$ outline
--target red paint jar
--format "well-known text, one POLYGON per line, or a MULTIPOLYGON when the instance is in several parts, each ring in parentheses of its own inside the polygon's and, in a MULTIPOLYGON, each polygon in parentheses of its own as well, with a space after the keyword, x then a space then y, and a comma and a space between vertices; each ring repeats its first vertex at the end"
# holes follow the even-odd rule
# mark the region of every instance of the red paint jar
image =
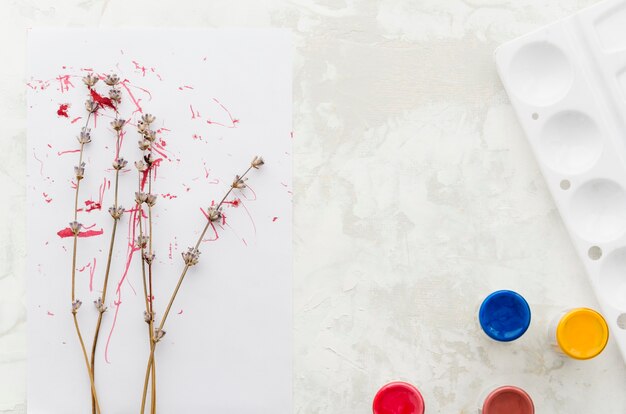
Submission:
POLYGON ((373 414, 424 414, 425 408, 424 400, 421 394, 416 387, 405 382, 392 382, 382 387, 377 393, 373 402, 373 414))
POLYGON ((534 414, 535 412, 533 401, 529 395, 523 389, 513 386, 502 386, 490 392, 484 400, 480 413, 483 414, 534 414))

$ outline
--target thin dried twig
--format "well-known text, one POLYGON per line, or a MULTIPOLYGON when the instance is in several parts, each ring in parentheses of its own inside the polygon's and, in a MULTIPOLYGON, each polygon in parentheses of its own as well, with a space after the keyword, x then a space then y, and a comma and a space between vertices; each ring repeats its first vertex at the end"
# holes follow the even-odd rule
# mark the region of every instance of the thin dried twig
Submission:
MULTIPOLYGON (((148 379, 152 364, 154 360, 154 356, 156 345, 165 334, 164 327, 172 306, 175 300, 184 279, 190 267, 198 263, 200 253, 199 247, 206 233, 213 222, 217 221, 222 217, 221 208, 223 204, 234 189, 241 189, 246 187, 247 174, 253 169, 257 169, 265 163, 261 157, 255 156, 250 165, 242 175, 237 175, 226 193, 218 204, 209 208, 207 221, 194 247, 190 247, 187 252, 182 254, 185 265, 180 275, 176 286, 170 298, 164 314, 158 327, 154 331, 154 337, 152 341, 150 354, 148 360, 144 385, 144 391, 142 399, 145 403, 147 389, 148 379)), ((144 414, 144 405, 142 404, 141 414, 144 414)))
MULTIPOLYGON (((73 233, 73 248, 72 259, 71 282, 71 299, 72 305, 71 309, 75 330, 79 341, 86 366, 90 382, 90 386, 96 414, 101 413, 100 409, 94 379, 82 334, 77 317, 78 310, 83 303, 76 298, 76 282, 77 242, 79 233, 82 226, 78 221, 78 201, 81 181, 84 177, 85 169, 85 163, 83 162, 84 146, 91 141, 90 131, 88 127, 91 115, 97 111, 100 106, 90 99, 85 104, 88 114, 85 124, 78 139, 80 144, 79 159, 78 165, 74 167, 76 182, 74 202, 74 221, 70 223, 70 228, 73 233)), ((90 74, 82 79, 89 89, 95 85, 97 78, 90 74)))
MULTIPOLYGON (((121 101, 121 95, 119 91, 115 86, 119 83, 119 78, 115 75, 110 75, 104 80, 111 88, 108 95, 115 106, 115 118, 111 125, 116 134, 115 159, 113 163, 113 167, 115 171, 114 198, 114 204, 109 210, 113 223, 108 252, 105 272, 101 296, 94 303, 98 312, 98 317, 92 344, 91 357, 91 370, 95 382, 95 357, 103 316, 106 311, 106 298, 113 251, 115 243, 116 230, 119 221, 124 212, 124 208, 118 204, 119 173, 127 165, 127 161, 119 156, 122 139, 122 131, 125 124, 125 120, 120 118, 118 108, 121 101)), ((92 396, 92 413, 96 413, 95 400, 95 396, 92 396)))

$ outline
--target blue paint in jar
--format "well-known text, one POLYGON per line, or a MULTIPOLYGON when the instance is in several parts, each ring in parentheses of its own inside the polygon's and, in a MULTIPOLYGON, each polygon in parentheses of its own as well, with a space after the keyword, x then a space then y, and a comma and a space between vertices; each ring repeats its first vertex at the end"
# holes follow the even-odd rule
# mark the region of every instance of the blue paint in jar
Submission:
POLYGON ((482 329, 489 337, 497 341, 504 342, 508 342, 513 341, 521 337, 527 330, 530 324, 531 316, 530 307, 524 298, 519 294, 513 291, 507 290, 501 290, 491 293, 483 302, 479 311, 479 321, 482 329))

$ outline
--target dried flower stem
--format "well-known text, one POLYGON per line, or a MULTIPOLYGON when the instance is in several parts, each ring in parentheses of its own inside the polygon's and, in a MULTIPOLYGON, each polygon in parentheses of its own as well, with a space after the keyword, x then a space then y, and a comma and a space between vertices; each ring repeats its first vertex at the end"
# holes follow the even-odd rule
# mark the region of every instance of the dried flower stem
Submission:
MULTIPOLYGON (((103 316, 106 310, 106 300, 108 283, 115 240, 116 231, 120 216, 115 217, 112 213, 113 224, 109 246, 106 267, 102 289, 102 294, 99 300, 98 317, 92 345, 91 356, 91 371, 95 382, 95 357, 103 316)), ((120 168, 115 168, 114 201, 113 208, 117 211, 119 206, 118 201, 119 176, 120 168)), ((119 159, 119 152, 121 145, 121 139, 122 135, 121 128, 116 128, 116 155, 115 153, 116 163, 119 159)), ((92 397, 92 413, 96 413, 95 394, 92 397)), ((116 108, 115 115, 115 122, 119 121, 119 112, 116 108)))
MULTIPOLYGON (((142 278, 145 303, 145 311, 148 319, 148 338, 151 351, 153 347, 153 331, 154 315, 151 310, 151 297, 149 298, 148 284, 146 274, 146 264, 143 258, 145 253, 145 245, 141 243, 141 258, 142 278)), ((152 363, 148 367, 144 384, 143 395, 141 409, 142 414, 145 410, 147 391, 148 384, 150 380, 150 374, 152 371, 152 384, 154 384, 155 376, 155 362, 153 358, 152 363)), ((143 215, 142 202, 137 203, 137 213, 139 216, 139 237, 143 239, 143 232, 142 217, 143 215)), ((142 174, 143 173, 139 172, 138 188, 141 192, 142 174)))
MULTIPOLYGON (((145 318, 148 325, 148 334, 150 349, 153 349, 155 340, 153 335, 154 321, 153 299, 152 266, 154 258, 153 241, 152 208, 157 198, 152 194, 153 160, 152 155, 153 143, 156 138, 156 134, 150 127, 156 118, 150 114, 144 114, 138 124, 138 132, 142 135, 138 145, 143 152, 143 159, 135 164, 139 171, 139 180, 137 200, 137 204, 140 215, 139 222, 142 256, 142 272, 145 298, 146 314, 145 318), (147 244, 144 234, 142 222, 142 206, 145 201, 148 207, 148 231, 147 244), (145 175, 143 179, 148 181, 148 193, 143 193, 142 182, 142 171, 145 175), (146 282, 146 263, 148 269, 146 282), (144 251, 147 246, 148 252, 144 251)), ((156 362, 153 358, 146 372, 141 408, 141 413, 145 411, 148 384, 151 378, 151 413, 156 413, 156 362)))
MULTIPOLYGON (((187 261, 180 275, 176 286, 169 300, 167 307, 159 325, 155 332, 163 332, 163 328, 184 279, 188 270, 191 265, 187 261)), ((147 389, 148 377, 154 359, 154 355, 156 346, 156 340, 152 340, 151 350, 148 361, 144 386, 143 402, 145 401, 147 389)), ((197 251, 205 235, 212 223, 212 221, 209 217, 197 241, 193 250, 197 251)), ((235 187, 234 182, 215 208, 216 211, 219 211, 225 201, 235 187)), ((254 166, 254 159, 253 162, 241 176, 237 176, 236 182, 243 182, 246 176, 252 168, 259 168, 254 166)), ((143 403, 141 413, 144 414, 143 403)))
MULTIPOLYGON (((100 413, 100 410, 93 374, 91 370, 90 363, 80 328, 78 322, 76 309, 72 309, 72 315, 76 332, 82 351, 90 381, 91 391, 96 413, 100 413)), ((76 267, 77 255, 77 247, 78 231, 74 231, 73 242, 72 267, 71 278, 71 300, 73 305, 76 302, 75 291, 76 267)), ((74 222, 77 222, 78 214, 78 202, 81 178, 77 178, 75 191, 74 212, 74 222)), ((79 166, 81 166, 83 161, 84 148, 85 142, 80 142, 79 166)), ((98 108, 97 103, 94 111, 89 111, 84 128, 88 127, 91 116, 98 108)))

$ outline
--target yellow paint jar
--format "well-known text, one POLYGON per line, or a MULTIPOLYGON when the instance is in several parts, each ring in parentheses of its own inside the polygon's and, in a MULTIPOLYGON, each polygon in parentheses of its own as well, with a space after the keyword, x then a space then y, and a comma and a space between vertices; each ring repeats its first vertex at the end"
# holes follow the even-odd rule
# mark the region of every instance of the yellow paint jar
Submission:
POLYGON ((556 349, 563 354, 574 359, 585 360, 593 358, 597 356, 603 351, 607 344, 609 336, 608 326, 603 316, 595 310, 587 308, 576 308, 565 311, 554 320, 550 329, 550 339, 556 349))

